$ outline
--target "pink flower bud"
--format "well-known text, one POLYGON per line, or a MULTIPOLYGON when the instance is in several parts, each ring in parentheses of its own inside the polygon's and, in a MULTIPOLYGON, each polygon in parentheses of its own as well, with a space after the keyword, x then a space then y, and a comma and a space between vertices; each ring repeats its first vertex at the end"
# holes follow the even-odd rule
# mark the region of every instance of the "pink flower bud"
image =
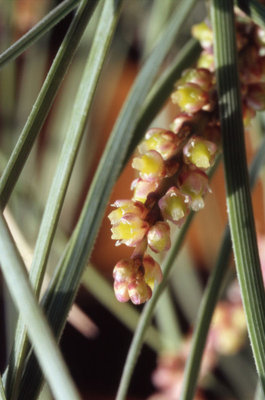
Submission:
POLYGON ((170 228, 168 223, 166 222, 158 221, 157 223, 150 228, 148 232, 147 237, 148 244, 153 251, 157 253, 169 250, 170 246, 171 246, 170 235, 170 228))
POLYGON ((152 128, 147 131, 145 138, 138 147, 139 153, 143 154, 150 150, 154 150, 161 154, 161 155, 165 161, 175 154, 178 147, 180 141, 178 137, 172 132, 168 130, 157 128, 152 128))
POLYGON ((203 169, 207 169, 213 164, 215 156, 217 151, 217 147, 215 143, 206 140, 200 137, 192 137, 184 147, 183 150, 184 159, 185 163, 190 164, 194 164, 198 168, 203 169))
POLYGON ((127 282, 131 279, 132 279, 133 274, 135 274, 135 264, 133 259, 121 259, 115 266, 113 272, 113 277, 116 282, 127 282))
POLYGON ((136 157, 133 159, 132 166, 139 171, 140 177, 144 180, 150 181, 150 182, 159 180, 165 176, 165 169, 164 162, 162 157, 158 152, 154 150, 150 150, 140 157, 136 157))
POLYGON ((128 284, 129 283, 125 282, 114 281, 114 292, 116 297, 119 302, 126 302, 130 299, 128 291, 128 284))
POLYGON ((152 294, 152 290, 151 289, 146 283, 144 279, 136 279, 135 281, 131 282, 128 286, 128 293, 130 298, 132 302, 133 303, 137 305, 144 303, 151 298, 152 294))
POLYGON ((170 126, 170 128, 174 133, 179 135, 180 132, 184 130, 185 131, 190 132, 194 124, 193 120, 194 118, 193 116, 185 113, 181 113, 177 115, 173 121, 170 126))
POLYGON ((155 283, 159 283, 162 281, 163 275, 160 266, 149 254, 145 254, 143 260, 143 265, 145 273, 144 276, 145 282, 153 291, 155 283))
POLYGON ((189 211, 188 206, 188 200, 185 195, 184 195, 175 187, 171 187, 163 197, 159 200, 158 204, 162 214, 164 218, 173 222, 180 227, 184 222, 189 211))
POLYGON ((156 180, 152 182, 143 180, 139 178, 138 178, 133 181, 131 186, 131 190, 134 190, 133 200, 140 202, 145 203, 146 200, 149 194, 153 192, 157 189, 159 184, 156 180))
POLYGON ((192 113, 196 113, 209 103, 209 98, 208 93, 199 86, 193 83, 187 83, 178 86, 176 91, 172 92, 171 99, 173 104, 177 104, 183 112, 192 113))

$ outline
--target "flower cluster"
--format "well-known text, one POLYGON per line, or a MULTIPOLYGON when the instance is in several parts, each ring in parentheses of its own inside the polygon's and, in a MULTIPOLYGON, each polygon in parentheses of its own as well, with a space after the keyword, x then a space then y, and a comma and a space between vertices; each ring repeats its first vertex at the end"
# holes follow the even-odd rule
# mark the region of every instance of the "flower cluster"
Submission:
MULTIPOLYGON (((215 367, 217 363, 219 355, 232 355, 240 350, 245 342, 247 334, 247 329, 242 304, 240 300, 236 299, 235 303, 228 300, 219 302, 214 313, 212 323, 209 332, 202 360, 199 378, 199 387, 196 392, 194 399, 205 399, 201 389, 205 382, 208 375, 215 367)), ((148 400, 179 400, 183 382, 183 377, 185 365, 190 352, 191 342, 191 335, 188 335, 184 340, 177 354, 162 354, 158 361, 158 365, 152 376, 153 383, 158 390, 158 392, 148 398, 148 400)), ((236 291, 239 292, 237 284, 236 291)))
MULTIPOLYGON (((151 297, 154 284, 161 282, 162 274, 160 267, 154 259, 146 253, 148 247, 155 253, 166 252, 170 247, 170 223, 181 227, 190 211, 198 211, 204 207, 204 197, 209 190, 207 171, 213 164, 220 146, 220 131, 214 70, 213 49, 213 35, 210 26, 204 22, 193 27, 193 35, 200 40, 203 49, 196 68, 191 68, 185 71, 176 83, 171 99, 176 108, 176 115, 170 126, 170 129, 156 128, 149 129, 138 147, 138 155, 133 159, 132 166, 140 174, 132 183, 133 196, 131 200, 119 200, 114 203, 115 210, 108 215, 112 225, 112 239, 116 240, 116 245, 124 244, 135 248, 130 259, 125 259, 118 262, 114 269, 114 289, 117 299, 122 302, 130 300, 135 304, 142 304, 151 297)), ((245 125, 248 124, 257 110, 265 109, 265 56, 263 56, 265 41, 264 32, 246 18, 239 15, 237 25, 237 42, 239 54, 240 76, 242 80, 243 113, 245 125)))

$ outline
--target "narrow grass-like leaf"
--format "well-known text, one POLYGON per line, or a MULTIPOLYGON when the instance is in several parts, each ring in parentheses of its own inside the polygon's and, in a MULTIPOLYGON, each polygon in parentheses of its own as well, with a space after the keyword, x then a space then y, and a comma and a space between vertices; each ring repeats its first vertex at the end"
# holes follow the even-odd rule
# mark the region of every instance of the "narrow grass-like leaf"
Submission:
MULTIPOLYGON (((89 265, 89 267, 85 269, 82 279, 82 285, 108 310, 121 322, 133 332, 137 325, 140 315, 140 313, 131 305, 127 303, 122 304, 118 302, 114 295, 113 288, 106 279, 104 279, 98 271, 93 267, 89 265)), ((145 340, 146 344, 150 346, 155 352, 159 352, 161 349, 161 336, 158 330, 152 326, 150 326, 147 331, 145 340)))
POLYGON ((235 34, 235 26, 233 10, 233 3, 229 0, 212 0, 212 19, 214 35, 214 43, 215 63, 217 74, 218 95, 223 144, 224 161, 229 221, 236 266, 251 344, 257 370, 265 393, 265 297, 256 238, 248 178, 241 105, 239 78, 237 66, 237 52, 235 34))
POLYGON ((62 43, 46 78, 41 90, 18 140, 0 180, 0 203, 3 210, 10 196, 20 174, 37 136, 45 120, 61 83, 84 31, 94 8, 98 0, 85 1, 87 0, 82 0, 74 18, 62 43))
POLYGON ((54 395, 57 400, 71 400, 80 398, 78 393, 72 381, 64 361, 40 307, 37 302, 30 285, 24 264, 17 250, 2 214, 0 216, 0 256, 1 268, 6 282, 12 297, 27 327, 31 341, 40 364, 54 395))
MULTIPOLYGON (((222 242, 216 264, 210 276, 201 302, 196 325, 194 329, 190 354, 185 368, 182 392, 180 399, 183 400, 190 400, 193 398, 199 373, 200 365, 204 349, 211 320, 216 304, 218 300, 224 277, 227 270, 229 258, 231 254, 232 247, 229 226, 227 226, 224 233, 222 242)), ((256 182, 260 170, 265 161, 265 140, 264 140, 252 163, 250 170, 250 184, 252 188, 256 182)))
POLYGON ((265 7, 259 1, 255 0, 237 0, 237 5, 252 19, 255 23, 263 28, 265 28, 265 7))
POLYGON ((14 43, 10 47, 0 54, 0 69, 9 62, 15 59, 40 38, 51 29, 67 15, 77 6, 80 0, 65 0, 52 10, 24 35, 14 43))
MULTIPOLYGON (((114 8, 112 0, 106 0, 92 47, 90 53, 80 84, 76 99, 73 106, 72 116, 53 180, 49 193, 45 208, 34 252, 32 264, 30 271, 30 279, 35 292, 38 298, 51 246, 63 203, 65 195, 84 130, 88 114, 101 70, 117 23, 120 11, 121 0, 115 2, 114 8)), ((15 340, 14 348, 8 373, 7 388, 13 392, 18 387, 20 372, 22 368, 27 348, 26 328, 23 328, 22 320, 19 320, 15 340)))

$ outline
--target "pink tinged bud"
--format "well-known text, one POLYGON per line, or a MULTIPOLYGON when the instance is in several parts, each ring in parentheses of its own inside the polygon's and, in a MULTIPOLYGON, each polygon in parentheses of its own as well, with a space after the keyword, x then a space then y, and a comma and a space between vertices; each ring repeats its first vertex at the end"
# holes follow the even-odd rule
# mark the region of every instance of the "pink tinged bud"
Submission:
POLYGON ((142 240, 146 233, 149 227, 148 223, 137 216, 133 214, 125 214, 118 223, 113 225, 111 229, 112 233, 111 239, 117 240, 116 245, 124 244, 130 247, 134 247, 142 240))
POLYGON ((198 60, 197 65, 198 68, 203 68, 207 69, 212 72, 214 72, 214 57, 212 52, 207 50, 206 50, 202 52, 198 60))
POLYGON ((190 131, 193 126, 193 116, 185 113, 181 113, 177 115, 173 121, 170 126, 170 129, 176 134, 180 134, 182 130, 186 131, 190 131))
POLYGON ((194 113, 200 110, 209 103, 209 97, 207 92, 197 85, 193 83, 188 83, 181 85, 179 85, 176 91, 172 93, 171 98, 172 102, 178 105, 182 111, 189 113, 194 113))
POLYGON ((215 143, 205 140, 199 137, 192 137, 188 142, 183 149, 184 160, 186 164, 192 164, 199 168, 207 170, 213 163, 217 151, 217 147, 215 143))
POLYGON ((200 22, 202 23, 197 24, 192 27, 192 33, 193 37, 200 41, 201 46, 206 49, 207 49, 212 46, 213 42, 213 33, 209 26, 204 22, 200 22))
POLYGON ((162 214, 164 218, 173 222, 180 227, 184 222, 189 210, 187 204, 188 200, 185 195, 184 195, 175 187, 171 187, 164 196, 160 199, 158 204, 162 214))
POLYGON ((255 83, 257 84, 252 84, 248 85, 248 91, 246 96, 245 99, 247 106, 251 107, 252 109, 256 111, 260 111, 265 109, 265 83, 255 83))
POLYGON ((178 137, 172 132, 168 130, 157 128, 152 128, 147 131, 145 138, 138 147, 139 152, 142 154, 146 153, 147 151, 154 150, 161 154, 164 160, 166 160, 173 156, 176 152, 180 141, 178 137))
POLYGON ((126 302, 130 299, 128 289, 128 284, 129 283, 125 282, 114 281, 114 292, 116 297, 119 302, 126 302))
POLYGON ((126 214, 130 213, 136 215, 141 218, 143 219, 147 216, 148 211, 144 205, 141 202, 129 200, 117 200, 113 205, 113 206, 118 208, 117 209, 111 212, 108 217, 110 219, 111 223, 111 224, 115 224, 126 214))
POLYGON ((133 160, 132 164, 133 168, 139 171, 140 177, 144 180, 150 181, 150 182, 159 180, 165 176, 165 169, 164 162, 162 157, 158 152, 154 150, 150 150, 140 157, 135 157, 133 160))
POLYGON ((190 206, 193 211, 198 211, 204 207, 204 201, 203 197, 210 191, 208 184, 208 176, 202 171, 198 169, 194 170, 187 170, 180 174, 179 179, 180 189, 182 193, 188 197, 190 202, 190 206))
POLYGON ((157 181, 153 181, 153 182, 143 180, 139 178, 138 178, 133 181, 131 186, 131 190, 134 190, 133 200, 144 203, 146 200, 148 195, 153 192, 157 189, 159 185, 157 181))
POLYGON ((134 264, 135 264, 133 260, 131 259, 122 259, 124 260, 120 260, 115 266, 113 272, 113 277, 116 282, 128 282, 132 277, 135 272, 134 264))
POLYGON ((168 223, 166 222, 159 221, 149 229, 147 236, 148 245, 154 252, 158 253, 169 250, 170 246, 171 246, 170 235, 170 228, 168 223))
POLYGON ((209 91, 213 84, 213 76, 211 72, 208 69, 204 68, 194 68, 192 69, 188 69, 184 71, 180 79, 178 80, 176 86, 181 85, 187 83, 193 83, 197 85, 206 91, 209 91))
POLYGON ((159 264, 148 254, 145 254, 143 260, 144 272, 145 270, 144 278, 147 285, 153 290, 154 288, 155 283, 160 283, 162 280, 163 276, 162 271, 159 264))
POLYGON ((144 303, 150 299, 152 295, 152 291, 151 289, 146 283, 144 279, 136 279, 135 281, 131 282, 128 286, 128 293, 131 300, 135 305, 138 305, 144 303))

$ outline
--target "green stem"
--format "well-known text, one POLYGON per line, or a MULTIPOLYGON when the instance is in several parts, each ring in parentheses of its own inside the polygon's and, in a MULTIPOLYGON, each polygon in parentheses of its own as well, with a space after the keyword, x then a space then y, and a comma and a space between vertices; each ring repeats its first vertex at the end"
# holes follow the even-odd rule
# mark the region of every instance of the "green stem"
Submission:
POLYGON ((0 55, 0 69, 9 62, 15 59, 40 38, 47 32, 50 30, 67 15, 77 6, 80 0, 65 0, 51 11, 40 21, 31 29, 24 35, 3 52, 0 55))
MULTIPOLYGON (((190 354, 185 369, 183 383, 183 387, 180 399, 183 400, 191 400, 194 394, 198 377, 200 365, 214 308, 218 300, 222 284, 228 265, 229 258, 232 249, 231 244, 231 239, 229 227, 228 225, 225 230, 217 261, 215 266, 211 274, 201 302, 196 325, 194 330, 190 354)), ((252 189, 257 179, 258 174, 265 160, 265 140, 264 140, 252 163, 250 170, 250 184, 252 189)))
POLYGON ((31 288, 23 262, 17 250, 2 214, 0 214, 0 254, 1 268, 6 282, 12 297, 28 330, 29 336, 40 364, 54 395, 57 400, 67 400, 80 399, 79 395, 73 383, 54 338, 43 313, 41 308, 38 304, 31 288))
POLYGON ((2 378, 0 375, 0 400, 6 400, 6 397, 3 384, 2 378))
POLYGON ((240 88, 237 65, 237 54, 235 34, 235 24, 233 10, 233 3, 229 0, 212 0, 212 17, 214 37, 215 62, 217 73, 217 81, 220 116, 223 141, 223 146, 227 199, 228 214, 236 266, 251 344, 256 366, 264 390, 265 392, 265 302, 264 289, 257 245, 248 178, 241 107, 240 88))
POLYGON ((83 33, 86 27, 92 12, 98 0, 87 1, 82 0, 75 16, 55 58, 36 101, 14 149, 11 155, 7 165, 0 179, 0 202, 2 210, 6 205, 33 145, 36 138, 46 118, 54 99, 79 43, 83 33))

